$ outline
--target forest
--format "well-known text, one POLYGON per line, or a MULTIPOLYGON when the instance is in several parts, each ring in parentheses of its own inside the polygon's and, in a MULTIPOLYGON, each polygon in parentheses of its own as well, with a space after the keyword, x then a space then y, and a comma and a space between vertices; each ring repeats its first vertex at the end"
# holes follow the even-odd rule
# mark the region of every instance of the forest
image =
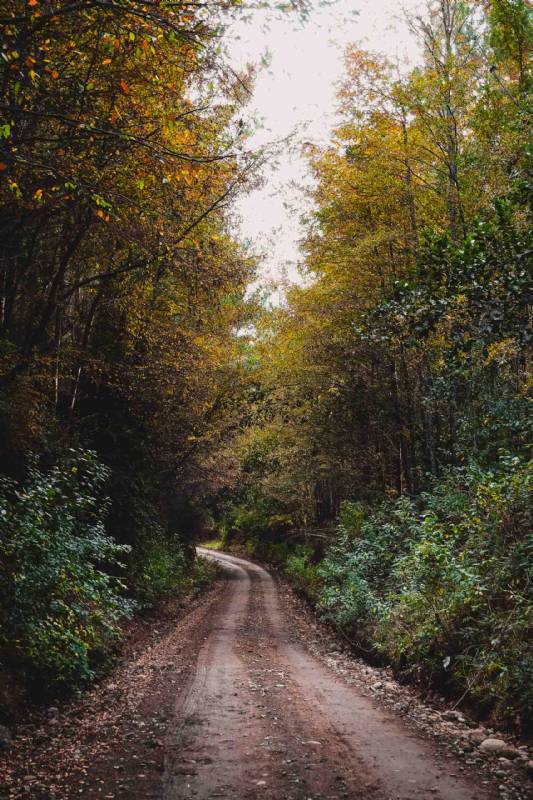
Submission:
POLYGON ((255 264, 229 230, 228 209, 232 199, 252 178, 259 155, 246 153, 237 115, 249 90, 250 75, 231 74, 217 54, 219 22, 192 4, 129 2, 20 2, 3 4, 2 26, 1 173, 1 434, 0 648, 2 667, 24 674, 33 692, 52 691, 89 681, 114 645, 122 618, 141 605, 205 577, 195 568, 190 542, 201 526, 200 499, 216 489, 218 442, 233 423, 233 407, 241 383, 240 343, 234 334, 250 314, 242 298, 255 264))
POLYGON ((531 722, 533 707, 531 386, 532 14, 526 3, 501 1, 486 3, 434 2, 426 15, 409 20, 424 54, 424 64, 403 77, 382 55, 351 46, 346 54, 345 78, 338 94, 340 120, 328 147, 307 147, 315 182, 303 242, 305 282, 288 288, 286 304, 261 314, 253 347, 256 363, 248 389, 249 422, 233 441, 241 472, 239 491, 221 497, 217 504, 223 541, 247 541, 249 554, 278 563, 332 624, 366 656, 392 663, 399 673, 451 693, 497 717, 521 725, 531 722))
MULTIPOLYGON (((246 105, 253 90, 253 69, 237 74, 224 56, 224 16, 242 13, 240 0, 213 4, 138 0, 3 0, 1 8, 0 187, 0 694, 8 706, 23 694, 39 700, 86 687, 107 668, 126 619, 172 595, 199 590, 211 581, 209 567, 195 556, 194 542, 217 538, 222 549, 245 548, 250 557, 277 565, 326 621, 373 663, 390 663, 402 679, 439 690, 516 729, 527 730, 533 713, 533 586, 531 346, 533 16, 528 0, 435 0, 408 20, 424 59, 408 71, 355 43, 347 49, 336 124, 327 146, 305 145, 313 182, 306 199, 300 280, 284 287, 283 301, 275 302, 255 282, 261 260, 238 234, 233 215, 235 199, 259 184, 268 152, 247 147, 246 105)), ((307 14, 297 6, 281 13, 307 14)))

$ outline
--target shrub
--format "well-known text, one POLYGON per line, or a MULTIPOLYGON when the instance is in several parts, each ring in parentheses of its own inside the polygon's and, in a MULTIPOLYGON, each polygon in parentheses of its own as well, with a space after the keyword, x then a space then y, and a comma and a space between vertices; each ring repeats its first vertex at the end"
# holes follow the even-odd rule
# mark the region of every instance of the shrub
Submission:
POLYGON ((532 464, 504 456, 493 471, 474 466, 453 471, 416 501, 403 498, 361 518, 361 508, 348 503, 342 511, 337 544, 329 552, 318 573, 323 583, 318 603, 324 617, 364 638, 398 667, 470 697, 499 717, 527 719, 533 709, 531 632, 533 619, 533 548, 531 491, 533 484, 532 464))
POLYGON ((341 509, 336 543, 329 551, 319 570, 323 585, 319 600, 319 607, 324 617, 338 626, 348 629, 357 627, 359 634, 367 634, 370 642, 373 635, 374 626, 384 613, 385 593, 395 561, 406 549, 415 536, 417 521, 412 503, 408 498, 402 498, 395 503, 388 502, 368 516, 360 503, 344 503, 341 509))
POLYGON ((294 554, 289 556, 286 560, 285 572, 295 587, 306 596, 309 600, 316 600, 320 586, 320 580, 317 565, 312 562, 312 558, 313 554, 312 549, 304 545, 298 545, 294 554))
POLYGON ((129 570, 131 589, 136 599, 144 606, 149 606, 172 595, 198 591, 210 585, 217 570, 207 559, 196 558, 192 548, 186 548, 178 534, 165 536, 163 529, 153 522, 150 535, 146 532, 141 540, 137 542, 131 557, 129 570))
POLYGON ((152 532, 137 543, 132 555, 130 570, 132 592, 142 603, 148 605, 153 603, 156 599, 166 597, 176 591, 185 581, 190 565, 183 548, 181 541, 176 537, 167 538, 156 522, 152 522, 152 532))
POLYGON ((424 509, 420 521, 420 535, 409 551, 394 567, 393 576, 396 592, 388 597, 388 605, 377 634, 381 646, 397 664, 404 658, 410 664, 419 665, 429 674, 464 691, 500 716, 526 715, 533 710, 531 633, 533 620, 533 542, 531 509, 532 463, 521 464, 517 458, 501 461, 499 471, 470 469, 449 478, 431 494, 423 496, 424 509))
POLYGON ((119 566, 119 560, 130 548, 118 544, 105 533, 104 524, 108 503, 102 495, 108 472, 98 461, 94 452, 71 450, 61 464, 43 471, 34 460, 29 470, 27 481, 21 488, 4 478, 0 478, 0 516, 2 533, 0 541, 0 650, 3 661, 21 666, 33 680, 53 689, 86 682, 93 676, 95 664, 108 653, 119 632, 118 621, 130 612, 132 606, 122 596, 124 585, 108 571, 119 566))
POLYGON ((188 578, 189 589, 195 593, 198 593, 208 588, 215 578, 218 572, 218 567, 212 562, 207 559, 197 557, 194 562, 188 578))

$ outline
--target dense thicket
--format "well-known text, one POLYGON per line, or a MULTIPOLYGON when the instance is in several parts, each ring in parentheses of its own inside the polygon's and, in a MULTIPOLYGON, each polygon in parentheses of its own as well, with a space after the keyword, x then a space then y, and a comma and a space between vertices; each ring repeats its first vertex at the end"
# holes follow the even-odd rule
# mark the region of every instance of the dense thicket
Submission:
POLYGON ((0 182, 0 471, 4 476, 0 491, 0 670, 14 667, 52 687, 86 679, 116 635, 119 616, 129 610, 123 593, 148 601, 184 582, 191 555, 186 545, 201 524, 199 499, 220 482, 216 442, 233 423, 233 404, 240 380, 238 327, 247 320, 243 294, 254 264, 230 234, 227 205, 250 179, 256 158, 245 154, 242 106, 249 90, 250 75, 234 75, 218 56, 220 15, 232 7, 182 3, 10 0, 0 5, 0 182))
POLYGON ((286 306, 267 314, 258 329, 257 350, 260 368, 249 394, 255 415, 236 443, 243 473, 239 490, 228 503, 222 525, 225 535, 249 538, 251 549, 288 561, 289 572, 312 594, 325 615, 366 648, 414 674, 448 686, 464 698, 475 699, 498 716, 526 720, 531 707, 532 650, 531 425, 531 113, 533 22, 529 5, 521 0, 492 0, 484 4, 440 0, 409 22, 423 52, 423 63, 404 76, 378 54, 351 47, 347 53, 347 75, 339 94, 341 121, 328 148, 311 148, 310 161, 316 180, 304 243, 306 284, 288 289, 286 306))

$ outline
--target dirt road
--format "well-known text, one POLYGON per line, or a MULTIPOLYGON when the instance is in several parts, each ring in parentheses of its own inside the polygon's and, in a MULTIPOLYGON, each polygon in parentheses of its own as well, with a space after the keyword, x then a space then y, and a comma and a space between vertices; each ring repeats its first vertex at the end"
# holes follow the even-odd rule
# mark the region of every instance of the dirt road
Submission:
POLYGON ((471 800, 491 797, 488 786, 477 785, 458 775, 458 765, 418 737, 397 719, 379 708, 312 656, 294 634, 282 611, 274 581, 264 569, 239 558, 216 552, 200 550, 202 556, 215 559, 229 575, 228 590, 210 620, 210 631, 200 651, 195 676, 181 696, 165 745, 164 800, 227 798, 242 800, 261 797, 276 800, 314 800, 339 798, 423 800, 471 800))

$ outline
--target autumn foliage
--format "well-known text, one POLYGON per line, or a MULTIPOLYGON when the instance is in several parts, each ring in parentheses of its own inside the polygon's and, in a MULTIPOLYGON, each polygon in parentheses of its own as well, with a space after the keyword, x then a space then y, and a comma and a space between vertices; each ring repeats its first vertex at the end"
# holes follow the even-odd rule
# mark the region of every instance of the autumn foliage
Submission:
POLYGON ((437 686, 501 719, 526 723, 533 703, 530 628, 533 614, 531 515, 531 112, 533 26, 529 7, 518 0, 469 3, 437 1, 409 22, 423 57, 410 72, 354 44, 346 52, 346 76, 339 91, 339 122, 327 147, 306 147, 315 180, 302 245, 304 282, 286 288, 287 303, 265 315, 259 325, 255 352, 261 365, 249 397, 254 409, 250 425, 234 442, 241 459, 241 483, 220 517, 223 537, 247 541, 250 552, 278 561, 327 618, 367 654, 392 662, 403 675, 437 686))
POLYGON ((0 466, 10 482, 3 485, 10 532, 0 540, 1 610, 0 661, 33 673, 40 667, 52 686, 91 674, 91 655, 103 646, 118 616, 116 592, 149 601, 180 585, 192 555, 187 543, 201 523, 199 499, 210 492, 221 470, 203 459, 232 420, 231 407, 240 382, 237 330, 249 313, 241 298, 255 266, 229 232, 227 204, 251 179, 256 158, 244 150, 242 123, 236 122, 249 91, 250 76, 233 74, 218 51, 221 7, 210 12, 188 3, 19 0, 1 4, 0 183, 1 294, 0 339, 1 429, 0 466), (106 539, 83 534, 88 518, 78 530, 69 492, 85 507, 101 507, 95 518, 123 549, 118 567, 106 539), (96 458, 94 487, 81 486, 69 467, 73 447, 82 461, 96 458), (108 560, 107 569, 126 583, 104 582, 103 594, 91 594, 91 574, 108 560), (48 520, 41 530, 33 530, 26 498, 32 498, 34 513, 48 520), (17 587, 22 579, 35 582, 24 598, 17 587), (81 562, 78 576, 69 555, 73 546, 81 562), (31 560, 31 538, 42 542, 31 560), (38 648, 30 632, 40 630, 38 648), (78 612, 68 607, 76 595, 78 612))

